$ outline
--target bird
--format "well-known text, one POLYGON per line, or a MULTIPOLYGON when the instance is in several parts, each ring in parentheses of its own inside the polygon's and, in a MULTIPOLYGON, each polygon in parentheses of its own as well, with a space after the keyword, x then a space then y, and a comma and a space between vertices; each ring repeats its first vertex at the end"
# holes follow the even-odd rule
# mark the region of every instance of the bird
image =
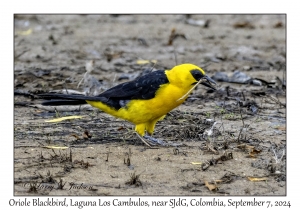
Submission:
POLYGON ((89 104, 113 116, 130 122, 135 125, 135 131, 140 139, 148 146, 159 145, 167 145, 164 141, 152 137, 157 122, 165 117, 166 114, 183 103, 195 87, 199 84, 206 86, 215 91, 217 83, 207 75, 204 70, 196 65, 189 63, 185 63, 177 65, 170 69, 164 70, 156 70, 127 82, 119 84, 103 92, 96 96, 91 96, 76 94, 67 94, 51 93, 39 94, 38 96, 45 100, 41 105, 48 106, 89 104))

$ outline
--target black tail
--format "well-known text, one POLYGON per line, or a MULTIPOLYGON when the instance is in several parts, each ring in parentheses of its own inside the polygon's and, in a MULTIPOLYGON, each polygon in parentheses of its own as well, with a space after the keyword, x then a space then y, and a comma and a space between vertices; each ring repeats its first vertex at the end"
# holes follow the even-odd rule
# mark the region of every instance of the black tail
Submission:
POLYGON ((103 99, 103 97, 86 96, 82 95, 70 94, 63 94, 50 93, 46 94, 39 94, 38 97, 42 99, 49 100, 43 102, 42 105, 47 106, 51 106, 70 105, 79 105, 88 103, 86 101, 86 100, 95 101, 102 101, 103 99))
POLYGON ((50 101, 46 101, 42 102, 42 105, 47 106, 54 106, 69 105, 79 105, 86 104, 86 101, 84 100, 48 100, 50 101))

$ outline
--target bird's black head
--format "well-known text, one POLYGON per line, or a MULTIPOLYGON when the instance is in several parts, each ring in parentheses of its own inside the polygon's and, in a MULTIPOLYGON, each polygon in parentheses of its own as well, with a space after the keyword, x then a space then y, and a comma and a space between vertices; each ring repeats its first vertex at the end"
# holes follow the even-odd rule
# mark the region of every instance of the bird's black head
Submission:
MULTIPOLYGON (((192 75, 195 79, 195 80, 199 82, 200 80, 200 84, 201 84, 210 88, 214 90, 216 90, 216 88, 214 87, 216 84, 216 82, 208 76, 204 74, 203 73, 203 72, 198 69, 195 69, 190 71, 192 75)), ((195 84, 198 82, 193 83, 195 84)))

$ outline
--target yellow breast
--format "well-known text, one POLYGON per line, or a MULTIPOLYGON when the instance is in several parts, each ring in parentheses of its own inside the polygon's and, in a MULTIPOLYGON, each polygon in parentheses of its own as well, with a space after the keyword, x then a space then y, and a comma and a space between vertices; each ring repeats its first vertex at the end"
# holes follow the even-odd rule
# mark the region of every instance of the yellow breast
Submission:
POLYGON ((131 122, 134 124, 138 124, 148 122, 161 117, 169 112, 184 102, 186 98, 179 100, 188 90, 183 90, 171 84, 164 84, 156 93, 155 97, 151 99, 145 100, 132 100, 124 107, 118 110, 113 109, 106 105, 101 102, 87 101, 89 104, 104 111, 105 112, 119 118, 121 118, 131 122))

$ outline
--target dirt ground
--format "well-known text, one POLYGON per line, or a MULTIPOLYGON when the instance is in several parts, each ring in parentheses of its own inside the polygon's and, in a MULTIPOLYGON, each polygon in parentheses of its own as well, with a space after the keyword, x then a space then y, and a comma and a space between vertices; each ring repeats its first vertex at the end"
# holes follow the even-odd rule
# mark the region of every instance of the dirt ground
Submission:
POLYGON ((16 15, 14 37, 14 83, 15 95, 14 118, 14 195, 20 195, 211 195, 286 195, 286 48, 286 15, 179 15, 16 15), (162 147, 149 148, 140 141, 134 132, 134 126, 128 122, 113 117, 90 107, 82 107, 72 110, 48 110, 40 106, 41 100, 34 98, 35 94, 58 90, 69 90, 88 91, 91 83, 82 81, 87 70, 93 70, 89 75, 96 79, 100 92, 115 85, 135 78, 148 69, 169 69, 180 63, 193 63, 203 68, 209 76, 213 77, 218 83, 218 90, 213 92, 200 85, 193 92, 185 103, 169 113, 164 120, 158 122, 154 137, 169 142, 182 143, 177 147, 162 147), (44 121, 59 117, 79 115, 84 118, 52 123, 44 121), (236 76, 245 82, 226 80, 226 75, 230 78, 236 76))

